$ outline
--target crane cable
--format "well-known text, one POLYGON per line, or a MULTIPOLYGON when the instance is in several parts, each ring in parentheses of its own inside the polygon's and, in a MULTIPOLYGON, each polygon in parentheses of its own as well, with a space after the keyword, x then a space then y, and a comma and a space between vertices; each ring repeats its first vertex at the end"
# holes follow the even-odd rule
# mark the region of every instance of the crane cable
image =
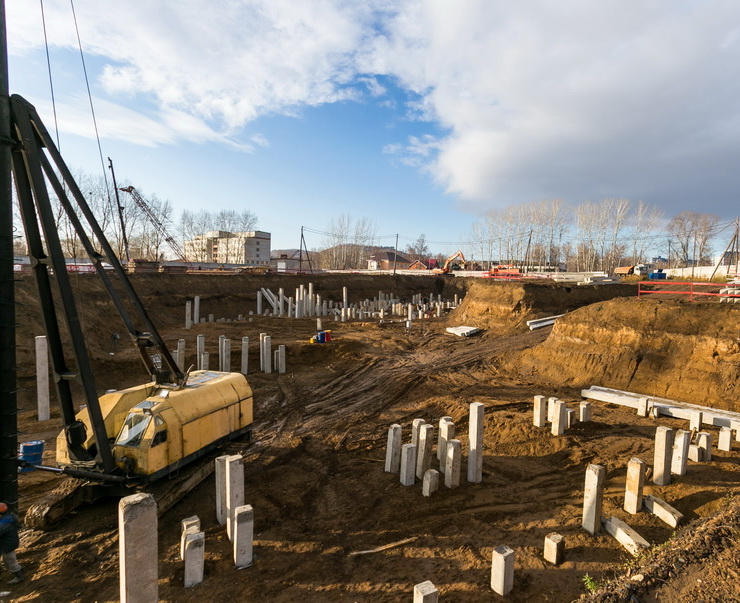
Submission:
POLYGON ((46 56, 47 64, 47 69, 49 77, 49 82, 54 119, 57 147, 60 151, 60 143, 58 122, 52 73, 46 24, 45 14, 43 0, 40 0, 40 4, 46 56))
POLYGON ((77 38, 78 44, 88 96, 98 149, 101 166, 105 184, 108 202, 112 206, 112 202, 109 184, 106 171, 97 123, 89 81, 84 55, 81 42, 74 4, 74 0, 70 0, 70 2, 77 38))

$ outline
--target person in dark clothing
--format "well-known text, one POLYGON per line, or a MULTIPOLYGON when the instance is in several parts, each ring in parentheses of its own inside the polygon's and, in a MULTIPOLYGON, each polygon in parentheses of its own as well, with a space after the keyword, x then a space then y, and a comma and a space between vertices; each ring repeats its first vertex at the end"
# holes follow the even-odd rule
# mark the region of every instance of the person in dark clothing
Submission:
POLYGON ((25 579, 24 571, 17 561, 15 549, 19 546, 18 521, 16 517, 10 510, 6 503, 0 502, 0 555, 6 568, 14 577, 10 580, 10 584, 17 584, 25 579))

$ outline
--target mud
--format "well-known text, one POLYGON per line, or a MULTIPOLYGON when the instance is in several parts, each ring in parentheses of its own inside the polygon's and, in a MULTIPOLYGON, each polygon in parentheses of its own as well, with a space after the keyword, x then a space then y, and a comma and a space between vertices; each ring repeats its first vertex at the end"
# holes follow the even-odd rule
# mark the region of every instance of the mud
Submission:
MULTIPOLYGON (((572 601, 585 593, 584 574, 604 583, 635 565, 631 558, 609 535, 590 536, 580 528, 584 470, 590 462, 607 467, 604 515, 622 518, 656 546, 669 541, 673 530, 648 514, 630 516, 621 510, 627 461, 635 455, 652 464, 654 431, 658 424, 684 428, 685 423, 661 417, 660 423, 613 405, 594 403, 594 421, 576 425, 560 439, 532 426, 531 402, 533 394, 556 395, 575 408, 580 399, 574 378, 583 365, 583 356, 558 361, 552 340, 567 337, 562 330, 598 310, 604 324, 622 324, 621 315, 606 319, 612 308, 645 312, 630 299, 593 303, 621 293, 613 286, 580 290, 548 286, 457 282, 463 279, 430 279, 397 284, 406 296, 442 287, 444 297, 469 289, 463 305, 448 317, 416 322, 409 333, 400 322, 331 323, 336 341, 323 345, 308 344, 316 321, 259 317, 243 322, 206 324, 186 332, 180 324, 186 297, 203 294, 203 313, 211 313, 217 300, 225 316, 249 311, 259 282, 275 291, 281 284, 253 277, 229 285, 213 280, 188 282, 186 290, 148 278, 135 283, 170 343, 185 336, 191 358, 196 334, 204 332, 211 353, 220 334, 235 338, 266 332, 288 348, 288 374, 249 375, 255 394, 255 442, 249 446, 231 443, 226 450, 245 454, 246 499, 255 509, 255 565, 247 570, 234 570, 224 529, 215 522, 213 479, 206 480, 160 519, 160 599, 167 601, 233 600, 306 601, 394 601, 410 597, 414 584, 431 579, 446 601, 490 601, 490 552, 503 543, 516 551, 515 587, 510 601, 572 601), (486 406, 484 480, 477 484, 462 484, 422 498, 420 484, 407 488, 383 469, 387 428, 400 422, 407 442, 412 419, 419 417, 435 423, 442 415, 452 416, 466 453, 468 405, 478 401, 486 406), (182 589, 183 568, 179 556, 179 520, 197 513, 206 533, 205 583, 189 590, 182 589), (542 560, 543 537, 554 530, 566 536, 565 563, 555 568, 542 560), (527 318, 574 310, 554 327, 531 332, 522 325, 527 318), (467 339, 445 334, 445 327, 461 324, 486 327, 482 336, 467 339), (412 538, 408 543, 372 554, 349 554, 412 538), (552 357, 559 369, 541 373, 541 364, 552 357)), ((52 532, 25 531, 19 555, 31 578, 11 590, 13 601, 114 601, 118 598, 116 500, 83 506, 52 532)), ((646 491, 667 500, 697 525, 727 507, 726 498, 740 487, 740 464, 735 453, 715 452, 712 463, 690 463, 687 475, 664 487, 647 484, 646 491)), ((90 302, 89 321, 100 320, 94 352, 100 390, 130 385, 144 378, 134 352, 123 345, 110 356, 106 338, 111 329, 110 307, 92 286, 81 294, 90 302)), ((25 393, 21 440, 43 438, 47 443, 44 461, 53 462, 53 440, 60 426, 58 411, 45 425, 33 421, 32 387, 25 393)), ((716 546, 708 556, 692 558, 686 565, 720 577, 736 549, 724 531, 704 534, 716 546)), ((21 508, 26 508, 59 482, 56 477, 35 472, 21 475, 21 508)), ((374 296, 393 285, 347 277, 326 283, 327 294, 340 295, 343 281, 355 299, 374 296)), ((669 599, 679 601, 685 592, 698 599, 696 582, 682 583, 680 571, 669 599)), ((648 580, 640 598, 668 593, 660 580, 648 580)), ((689 389, 699 391, 702 371, 684 377, 689 389)), ((726 600, 732 600, 727 591, 707 590, 705 600, 726 600)), ((599 352, 611 362, 605 331, 599 352)), ((25 330, 20 345, 30 345, 35 329, 25 330)), ((255 348, 249 367, 258 366, 255 348)), ((707 315, 709 329, 718 319, 707 315)), ((595 380, 587 385, 616 385, 595 380)), ((23 320, 33 324, 31 311, 23 320)))

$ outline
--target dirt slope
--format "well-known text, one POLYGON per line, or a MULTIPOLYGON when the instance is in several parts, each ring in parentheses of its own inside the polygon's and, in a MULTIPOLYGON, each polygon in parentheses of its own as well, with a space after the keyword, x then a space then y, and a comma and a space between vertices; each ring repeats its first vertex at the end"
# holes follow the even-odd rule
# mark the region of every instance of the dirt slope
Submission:
POLYGON ((507 366, 536 381, 574 387, 597 385, 605 386, 734 410, 740 410, 740 307, 723 304, 628 298, 603 302, 577 310, 558 320, 545 343, 509 359, 507 366))
POLYGON ((526 321, 535 318, 568 312, 589 304, 618 297, 635 295, 637 288, 633 285, 583 286, 559 284, 549 281, 508 282, 483 279, 475 279, 462 303, 452 314, 451 319, 459 323, 488 329, 515 328, 523 327, 526 321))

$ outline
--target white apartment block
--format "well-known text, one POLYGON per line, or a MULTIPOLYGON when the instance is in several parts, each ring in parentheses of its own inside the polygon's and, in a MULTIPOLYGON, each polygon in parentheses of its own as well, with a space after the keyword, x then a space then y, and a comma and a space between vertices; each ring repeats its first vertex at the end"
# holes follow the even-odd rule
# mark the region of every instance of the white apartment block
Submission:
POLYGON ((235 233, 224 231, 210 231, 184 243, 184 250, 189 260, 196 262, 207 262, 227 264, 237 264, 251 266, 269 266, 270 256, 271 233, 262 231, 239 232, 235 233))

